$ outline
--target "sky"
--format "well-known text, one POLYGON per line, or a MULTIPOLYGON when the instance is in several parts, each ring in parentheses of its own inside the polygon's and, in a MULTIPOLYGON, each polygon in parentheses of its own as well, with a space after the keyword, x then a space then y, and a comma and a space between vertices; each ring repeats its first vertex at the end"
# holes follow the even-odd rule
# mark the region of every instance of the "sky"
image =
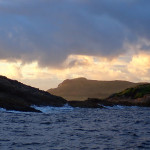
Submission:
POLYGON ((98 80, 126 80, 136 82, 150 82, 150 0, 12 0, 0 0, 0 74, 19 81, 26 84, 45 90, 56 87, 62 81, 69 78, 85 77, 89 79, 98 80))

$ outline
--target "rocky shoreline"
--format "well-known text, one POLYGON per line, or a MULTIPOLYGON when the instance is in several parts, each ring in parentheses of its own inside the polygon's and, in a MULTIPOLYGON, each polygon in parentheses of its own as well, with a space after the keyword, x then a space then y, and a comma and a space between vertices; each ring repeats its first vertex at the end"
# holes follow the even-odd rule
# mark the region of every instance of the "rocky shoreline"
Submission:
POLYGON ((60 97, 56 96, 53 95, 49 93, 30 86, 28 86, 19 82, 15 80, 8 79, 7 77, 1 76, 0 77, 0 107, 5 109, 8 110, 12 110, 30 112, 39 112, 39 111, 31 107, 32 105, 41 106, 48 106, 61 107, 68 102, 66 100, 60 97))
POLYGON ((150 84, 144 84, 131 88, 126 88, 128 89, 121 91, 123 92, 116 93, 105 99, 99 99, 91 98, 86 101, 90 102, 95 102, 97 105, 108 106, 120 105, 125 106, 135 106, 146 107, 150 107, 150 84))
POLYGON ((0 77, 0 107, 5 109, 8 110, 12 110, 28 112, 41 112, 32 107, 33 105, 38 106, 44 106, 61 107, 65 105, 66 104, 73 107, 88 108, 105 108, 105 106, 123 105, 124 106, 133 106, 150 107, 150 84, 146 84, 135 86, 137 87, 130 88, 118 93, 116 93, 105 99, 90 98, 84 101, 68 101, 59 96, 55 96, 49 93, 30 86, 28 86, 19 82, 15 80, 8 79, 7 77, 1 76, 0 77))

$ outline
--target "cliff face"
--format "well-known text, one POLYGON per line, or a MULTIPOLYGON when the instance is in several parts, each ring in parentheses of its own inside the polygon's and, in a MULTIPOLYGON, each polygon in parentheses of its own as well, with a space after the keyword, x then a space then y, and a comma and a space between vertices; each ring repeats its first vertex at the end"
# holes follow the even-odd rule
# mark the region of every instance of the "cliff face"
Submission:
POLYGON ((28 86, 21 83, 17 81, 9 79, 3 76, 0 76, 0 107, 4 108, 8 110, 28 111, 37 111, 29 106, 32 106, 30 105, 45 106, 54 106, 59 107, 63 106, 66 102, 66 100, 60 97, 52 95, 50 93, 43 91, 39 90, 39 89, 28 86))
POLYGON ((55 95, 60 96, 68 100, 84 100, 90 98, 98 98, 103 99, 108 97, 114 93, 119 92, 127 88, 132 87, 133 87, 139 84, 140 83, 134 83, 126 81, 118 81, 120 80, 114 81, 102 81, 92 80, 88 80, 85 78, 75 78, 77 79, 66 80, 61 83, 58 87, 53 89, 49 89, 48 92, 55 95))

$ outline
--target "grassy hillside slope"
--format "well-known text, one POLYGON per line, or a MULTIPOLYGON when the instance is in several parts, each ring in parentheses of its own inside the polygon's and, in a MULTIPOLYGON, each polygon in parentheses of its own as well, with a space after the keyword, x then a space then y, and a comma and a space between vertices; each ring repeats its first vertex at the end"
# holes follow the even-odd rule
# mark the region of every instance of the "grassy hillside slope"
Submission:
POLYGON ((78 78, 74 79, 68 79, 62 82, 58 87, 53 89, 49 89, 48 92, 55 95, 60 96, 68 100, 84 100, 88 98, 99 98, 101 99, 106 98, 113 94, 121 91, 127 88, 133 87, 137 85, 139 85, 139 83, 134 83, 126 81, 114 80, 116 81, 102 81, 92 80, 88 80, 85 78, 78 78))
POLYGON ((150 84, 141 84, 143 85, 139 85, 133 88, 129 88, 124 90, 124 91, 114 94, 111 96, 109 97, 111 98, 115 97, 124 98, 130 98, 134 99, 141 98, 146 95, 149 95, 150 93, 150 84))
MULTIPOLYGON (((98 107, 103 106, 101 107, 110 106, 118 105, 129 106, 137 106, 146 107, 150 107, 150 84, 141 84, 143 85, 138 85, 138 86, 126 89, 118 93, 116 93, 105 99, 96 99, 92 98, 85 101, 84 101, 83 105, 81 102, 81 106, 85 106, 84 107, 88 106, 98 107)), ((70 101, 70 105, 76 107, 74 106, 79 107, 80 105, 80 103, 78 103, 75 101, 71 102, 70 101)))

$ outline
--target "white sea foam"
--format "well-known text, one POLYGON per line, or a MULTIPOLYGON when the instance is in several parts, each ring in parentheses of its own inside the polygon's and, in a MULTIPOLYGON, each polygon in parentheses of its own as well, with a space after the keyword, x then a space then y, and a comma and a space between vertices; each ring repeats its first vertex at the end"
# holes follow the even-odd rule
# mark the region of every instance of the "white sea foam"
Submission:
POLYGON ((29 113, 31 112, 26 112, 13 110, 7 110, 3 108, 0 108, 0 112, 4 112, 13 113, 29 113))
POLYGON ((15 113, 19 113, 19 111, 9 110, 3 109, 5 108, 0 108, 0 112, 8 112, 15 113))
POLYGON ((72 111, 73 109, 74 108, 68 105, 64 105, 63 107, 58 107, 44 106, 34 106, 36 105, 32 106, 31 107, 37 110, 39 110, 44 113, 48 113, 59 112, 72 111))
POLYGON ((0 108, 0 112, 3 112, 7 110, 3 108, 0 108))

